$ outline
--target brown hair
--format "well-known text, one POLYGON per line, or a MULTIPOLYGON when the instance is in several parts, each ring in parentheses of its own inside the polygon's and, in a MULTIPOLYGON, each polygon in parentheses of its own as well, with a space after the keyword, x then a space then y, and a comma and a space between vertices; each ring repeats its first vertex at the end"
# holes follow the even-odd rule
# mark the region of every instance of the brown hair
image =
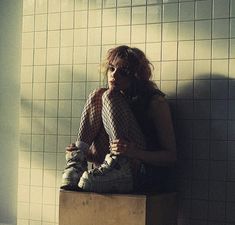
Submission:
POLYGON ((132 48, 128 46, 124 45, 123 45, 110 49, 107 53, 106 60, 104 63, 105 74, 107 75, 108 70, 109 66, 116 58, 120 58, 126 60, 128 64, 128 68, 130 72, 129 76, 132 80, 131 90, 129 90, 132 96, 134 95, 138 95, 142 93, 152 91, 158 89, 156 85, 153 81, 150 80, 152 76, 152 69, 154 68, 150 61, 149 61, 144 53, 144 52, 139 49, 134 47, 132 48))

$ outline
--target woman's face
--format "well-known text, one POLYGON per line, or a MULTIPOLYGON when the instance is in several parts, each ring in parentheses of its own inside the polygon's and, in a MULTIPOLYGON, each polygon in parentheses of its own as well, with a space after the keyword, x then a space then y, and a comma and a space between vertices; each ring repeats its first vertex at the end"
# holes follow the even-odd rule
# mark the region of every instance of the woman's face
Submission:
POLYGON ((129 75, 128 63, 124 60, 119 58, 116 58, 114 61, 109 64, 108 73, 107 71, 108 85, 109 89, 114 89, 122 91, 124 91, 129 87, 131 83, 129 75))

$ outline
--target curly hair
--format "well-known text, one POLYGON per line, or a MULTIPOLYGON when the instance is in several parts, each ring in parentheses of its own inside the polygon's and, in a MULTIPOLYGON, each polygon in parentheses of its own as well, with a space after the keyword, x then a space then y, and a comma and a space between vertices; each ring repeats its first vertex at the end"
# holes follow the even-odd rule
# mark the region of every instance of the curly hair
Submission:
POLYGON ((134 48, 124 45, 122 45, 111 49, 107 52, 106 61, 105 59, 104 65, 105 75, 107 75, 109 67, 109 66, 116 58, 120 58, 126 61, 128 66, 129 73, 128 76, 130 77, 132 84, 130 88, 129 93, 131 93, 131 95, 138 95, 142 93, 152 91, 158 89, 156 84, 152 81, 150 80, 152 76, 152 69, 154 68, 150 61, 149 61, 144 53, 144 52, 137 48, 133 47, 134 48))

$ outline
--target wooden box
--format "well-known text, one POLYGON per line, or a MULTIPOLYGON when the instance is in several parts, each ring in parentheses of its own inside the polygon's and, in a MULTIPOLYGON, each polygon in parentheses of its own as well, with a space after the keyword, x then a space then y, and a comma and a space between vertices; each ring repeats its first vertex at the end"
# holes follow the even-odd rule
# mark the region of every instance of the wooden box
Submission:
POLYGON ((60 190, 59 215, 59 225, 177 225, 177 202, 176 193, 155 194, 147 195, 114 194, 100 194, 85 192, 77 192, 60 190))

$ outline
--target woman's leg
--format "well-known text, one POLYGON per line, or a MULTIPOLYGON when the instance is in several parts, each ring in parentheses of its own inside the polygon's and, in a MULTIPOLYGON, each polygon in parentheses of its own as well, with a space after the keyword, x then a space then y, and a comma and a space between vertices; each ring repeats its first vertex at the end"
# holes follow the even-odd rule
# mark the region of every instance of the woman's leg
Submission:
MULTIPOLYGON (((134 142, 139 149, 145 149, 145 139, 127 102, 124 98, 120 92, 112 91, 108 90, 103 94, 102 101, 102 118, 105 130, 109 136, 109 140, 111 141, 115 139, 126 139, 132 142, 134 142)), ((117 191, 118 192, 127 192, 133 190, 133 180, 132 173, 130 165, 130 161, 125 157, 108 154, 105 159, 105 162, 97 169, 92 170, 84 173, 79 182, 79 187, 83 189, 88 191, 107 192, 117 191)))
POLYGON ((87 168, 86 153, 94 140, 95 140, 103 126, 102 121, 102 96, 106 89, 99 89, 92 92, 89 96, 84 107, 82 115, 77 139, 76 144, 76 150, 70 151, 66 151, 66 160, 67 164, 62 177, 62 184, 61 188, 68 189, 76 189, 79 180, 82 174, 87 168))

